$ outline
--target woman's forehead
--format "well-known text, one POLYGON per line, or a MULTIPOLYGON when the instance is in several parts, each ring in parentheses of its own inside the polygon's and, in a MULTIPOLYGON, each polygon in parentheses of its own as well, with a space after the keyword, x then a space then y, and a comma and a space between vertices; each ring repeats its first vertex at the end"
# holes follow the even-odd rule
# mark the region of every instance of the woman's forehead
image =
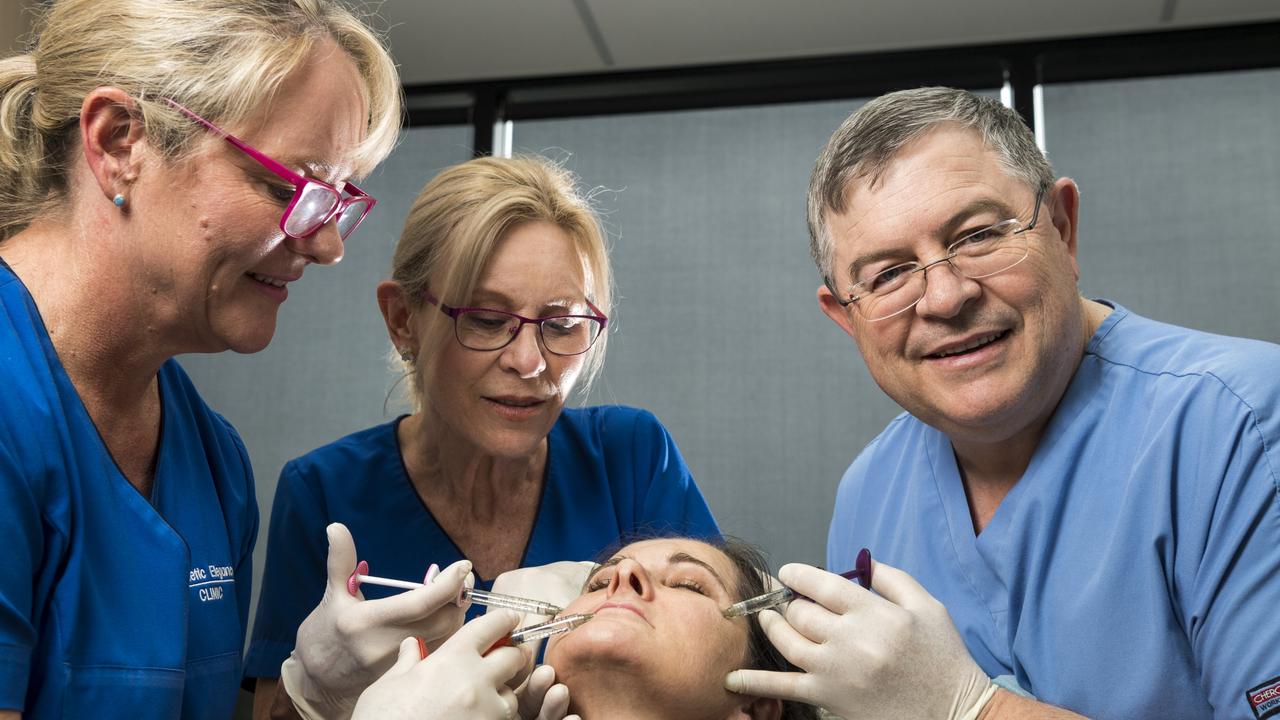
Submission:
POLYGON ((727 555, 720 549, 702 541, 685 538, 660 538, 632 543, 624 547, 614 554, 612 559, 631 558, 648 569, 655 569, 682 562, 686 557, 694 559, 712 567, 726 582, 736 582, 737 578, 734 565, 727 555))

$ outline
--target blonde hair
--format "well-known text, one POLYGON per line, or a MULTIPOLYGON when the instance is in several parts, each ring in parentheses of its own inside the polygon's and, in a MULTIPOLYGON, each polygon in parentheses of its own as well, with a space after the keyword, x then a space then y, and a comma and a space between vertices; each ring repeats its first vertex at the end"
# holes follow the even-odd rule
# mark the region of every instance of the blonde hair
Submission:
POLYGON ((5 240, 66 198, 82 101, 95 87, 118 87, 133 97, 145 125, 148 142, 170 160, 177 160, 192 147, 191 139, 205 132, 162 100, 170 97, 210 120, 230 129, 247 120, 263 105, 320 41, 330 38, 352 58, 364 82, 360 88, 367 111, 366 135, 353 154, 357 176, 366 174, 392 150, 398 133, 402 105, 399 78, 392 60, 377 35, 335 0, 56 0, 35 19, 31 53, 0 60, 0 240, 5 240))
MULTIPOLYGON (((612 276, 603 230, 587 198, 578 192, 573 174, 539 156, 519 156, 512 158, 482 157, 445 169, 425 186, 414 202, 394 254, 392 276, 404 290, 415 312, 428 307, 423 346, 433 348, 451 339, 452 321, 424 300, 428 292, 443 303, 458 306, 467 305, 482 272, 500 241, 514 228, 528 222, 548 222, 560 228, 573 239, 583 265, 588 299, 607 316, 612 312, 612 276)), ((587 389, 603 364, 608 332, 603 333, 588 351, 582 374, 582 388, 587 389)), ((422 404, 421 390, 410 361, 411 392, 418 407, 422 404)))

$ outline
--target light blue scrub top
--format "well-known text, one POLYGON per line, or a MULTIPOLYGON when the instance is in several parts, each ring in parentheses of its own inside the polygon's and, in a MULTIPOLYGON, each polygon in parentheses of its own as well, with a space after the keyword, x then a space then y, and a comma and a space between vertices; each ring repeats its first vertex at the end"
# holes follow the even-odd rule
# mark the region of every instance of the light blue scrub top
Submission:
POLYGON ((1148 320, 1117 306, 1088 343, 1084 357, 1025 474, 1004 499, 989 525, 976 538, 951 444, 946 436, 904 413, 860 454, 842 479, 829 535, 828 568, 851 568, 859 547, 869 547, 875 557, 910 573, 947 607, 974 658, 990 676, 1011 674, 1037 698, 1097 718, 1254 718, 1250 705, 1280 673, 1280 347, 1269 343, 1210 335, 1148 320))
POLYGON ((0 266, 0 558, 0 709, 21 709, 25 718, 228 719, 235 709, 250 592, 252 551, 259 518, 248 457, 234 429, 205 405, 176 361, 165 362, 158 375, 163 414, 153 496, 149 502, 123 476, 106 449, 59 360, 30 294, 5 264, 0 266))
MULTIPOLYGON (((373 575, 419 582, 432 562, 443 568, 465 557, 419 497, 404 468, 396 433, 400 419, 349 435, 292 461, 282 470, 272 511, 263 584, 245 669, 247 677, 278 677, 281 663, 293 649, 297 627, 322 598, 326 582, 326 525, 341 521, 351 530, 361 559, 368 561, 373 575)), ((527 539, 521 567, 536 566, 563 560, 590 560, 628 534, 672 534, 717 537, 719 529, 669 433, 651 413, 633 407, 611 406, 563 410, 550 433, 545 480, 533 528, 527 539)), ((365 584, 360 591, 371 600, 403 591, 365 584)), ((476 588, 490 589, 494 578, 477 577, 476 588)), ((469 618, 485 610, 473 604, 469 618)))

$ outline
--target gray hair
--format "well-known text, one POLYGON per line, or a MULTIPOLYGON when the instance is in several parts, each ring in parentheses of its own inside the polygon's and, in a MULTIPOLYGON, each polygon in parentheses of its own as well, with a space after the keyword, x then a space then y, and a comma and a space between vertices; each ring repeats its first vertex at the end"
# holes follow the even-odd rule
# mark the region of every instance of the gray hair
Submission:
POLYGON ((842 213, 847 209, 847 190, 854 181, 865 180, 870 187, 875 185, 904 146, 946 123, 980 133, 984 143, 998 154, 1001 163, 1012 176, 1025 182, 1035 191, 1046 189, 1053 183, 1053 171, 1043 152, 1038 147, 1031 131, 1016 112, 993 99, 981 97, 964 90, 941 87, 927 87, 889 93, 871 101, 855 112, 836 130, 819 156, 812 172, 807 201, 807 215, 811 256, 829 287, 833 281, 833 243, 826 222, 826 215, 842 213))

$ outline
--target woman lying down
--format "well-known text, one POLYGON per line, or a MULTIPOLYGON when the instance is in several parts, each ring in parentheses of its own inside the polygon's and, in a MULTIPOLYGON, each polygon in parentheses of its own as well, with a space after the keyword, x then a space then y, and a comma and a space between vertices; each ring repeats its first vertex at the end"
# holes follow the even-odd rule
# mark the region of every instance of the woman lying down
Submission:
MULTIPOLYGON (((693 539, 667 538, 629 543, 591 571, 579 595, 564 607, 563 615, 592 612, 593 618, 573 631, 549 639, 545 653, 545 666, 535 670, 520 701, 519 718, 557 720, 570 711, 585 720, 636 720, 647 717, 669 720, 803 720, 820 717, 816 708, 791 702, 733 694, 723 688, 725 675, 736 669, 792 670, 768 641, 753 616, 726 619, 721 612, 734 603, 766 592, 767 565, 758 550, 732 538, 713 545, 693 539)), ((499 701, 480 708, 477 699, 440 717, 493 718, 514 717, 515 697, 501 685, 515 674, 526 655, 505 657, 482 650, 516 624, 516 618, 504 612, 491 612, 468 624, 427 660, 419 662, 415 641, 406 641, 396 668, 362 695, 361 706, 393 692, 398 669, 406 682, 416 674, 420 685, 429 675, 433 685, 446 681, 440 674, 451 671, 461 684, 474 684, 478 672, 497 684, 499 701), (455 662, 448 668, 434 656, 454 653, 459 644, 469 644, 470 655, 477 663, 455 662)), ((549 600, 547 580, 530 567, 515 583, 494 589, 549 600), (541 580, 543 593, 533 588, 541 580)), ((558 563, 561 583, 568 563, 558 563)))
POLYGON ((721 612, 729 605, 766 592, 767 564, 754 548, 731 539, 716 547, 690 539, 657 539, 628 544, 592 572, 580 596, 566 606, 564 613, 594 613, 593 619, 570 633, 549 639, 545 659, 568 690, 572 710, 586 719, 658 718, 700 720, 816 718, 814 710, 778 700, 735 695, 722 688, 726 674, 740 668, 780 670, 789 668, 767 639, 753 617, 727 619, 721 612))

